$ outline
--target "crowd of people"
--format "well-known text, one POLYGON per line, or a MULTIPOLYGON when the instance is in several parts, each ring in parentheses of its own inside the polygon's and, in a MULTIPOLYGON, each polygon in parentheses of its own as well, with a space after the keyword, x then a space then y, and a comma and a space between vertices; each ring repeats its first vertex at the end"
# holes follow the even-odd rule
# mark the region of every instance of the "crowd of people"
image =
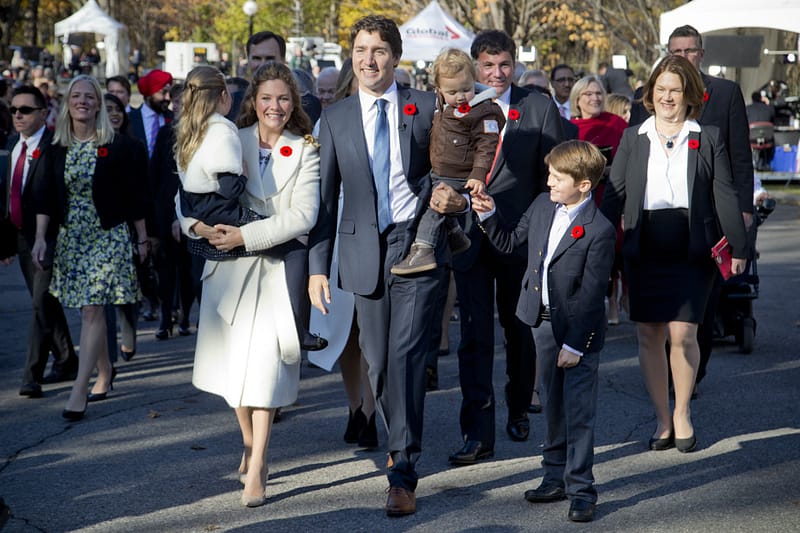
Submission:
POLYGON ((192 384, 224 399, 233 411, 242 436, 241 504, 253 508, 268 502, 268 442, 281 409, 298 399, 301 354, 328 368, 339 362, 349 409, 344 441, 376 449, 382 424, 387 436, 387 516, 414 514, 426 391, 437 387, 436 359, 455 293, 459 300, 461 336, 457 352, 461 393, 460 432, 449 460, 455 467, 485 461, 494 455, 497 398, 492 383, 496 310, 504 338, 506 434, 516 442, 530 439, 529 413, 544 412, 543 483, 523 495, 532 504, 570 499, 569 520, 592 521, 598 496, 592 474, 598 367, 606 330, 626 314, 637 326, 640 368, 658 421, 646 447, 691 452, 699 445, 690 407, 710 354, 709 314, 714 310, 721 280, 709 252, 724 234, 730 244, 733 274, 743 273, 751 250, 753 174, 743 100, 736 84, 701 74, 702 38, 690 25, 674 30, 668 53, 635 95, 608 93, 609 75, 577 75, 568 64, 515 76, 517 44, 502 30, 478 32, 469 53, 445 49, 432 66, 433 92, 414 89, 398 68, 403 44, 396 23, 374 14, 357 21, 350 30, 351 56, 340 69, 325 68, 314 81, 300 65, 286 65, 286 40, 271 31, 257 32, 247 41, 247 80, 229 79, 214 66, 195 67, 181 84, 157 68, 137 80, 144 104, 131 109, 131 83, 122 75, 99 82, 85 73, 72 77, 51 127, 49 103, 41 89, 23 84, 12 89, 9 110, 14 131, 5 144, 10 154, 1 238, 4 264, 17 256, 34 304, 21 396, 42 397, 41 383, 75 380, 62 416, 72 422, 84 418, 88 403, 105 400, 113 388, 118 354, 127 362, 135 356, 138 319, 159 319, 155 339, 191 334, 190 309, 200 301, 192 384), (75 353, 62 307, 81 310, 80 356, 75 353), (330 342, 319 330, 348 332, 339 342, 330 342), (55 361, 50 374, 43 375, 51 352, 55 361))

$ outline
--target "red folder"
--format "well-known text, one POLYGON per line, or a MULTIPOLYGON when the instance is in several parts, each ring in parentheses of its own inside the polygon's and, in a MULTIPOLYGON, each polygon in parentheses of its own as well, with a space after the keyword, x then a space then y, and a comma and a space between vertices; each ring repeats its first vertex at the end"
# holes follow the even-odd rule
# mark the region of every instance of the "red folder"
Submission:
POLYGON ((711 250, 711 256, 714 260, 722 276, 726 280, 732 276, 732 248, 724 235, 711 250))

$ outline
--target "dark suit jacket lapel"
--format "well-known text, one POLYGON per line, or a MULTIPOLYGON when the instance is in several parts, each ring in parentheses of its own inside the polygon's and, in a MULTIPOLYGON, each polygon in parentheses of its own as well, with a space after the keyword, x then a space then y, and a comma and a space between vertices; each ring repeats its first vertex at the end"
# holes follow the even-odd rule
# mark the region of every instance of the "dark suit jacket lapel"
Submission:
POLYGON ((410 91, 398 87, 398 110, 399 140, 404 174, 408 177, 410 164, 411 141, 414 121, 416 113, 406 114, 404 109, 406 105, 415 103, 411 101, 410 95, 410 91))
MULTIPOLYGON (((23 192, 23 196, 29 189, 29 185, 31 184, 31 179, 42 158, 31 158, 23 192)), ((48 145, 52 142, 53 134, 50 130, 45 129, 36 149, 41 153, 47 145, 48 145)))
POLYGON ((11 181, 13 172, 12 163, 12 151, 19 138, 19 134, 13 134, 8 139, 5 148, 8 152, 8 163, 7 168, 0 169, 0 172, 4 172, 2 205, 3 207, 2 212, 0 212, 0 218, 5 218, 9 215, 11 181))
MULTIPOLYGON (((713 90, 713 83, 711 83, 711 79, 712 78, 701 72, 701 78, 703 82, 705 90, 704 100, 710 100, 712 96, 713 90)), ((705 123, 704 118, 709 108, 706 101, 704 101, 701 111, 700 116, 696 119, 698 123, 705 123)))
POLYGON ((589 225, 593 220, 597 209, 593 199, 583 207, 576 217, 568 227, 561 239, 555 251, 551 260, 551 264, 555 262, 567 250, 582 238, 585 238, 585 226, 589 225), (584 226, 584 235, 580 237, 576 238, 572 236, 573 229, 579 226, 584 226))
POLYGON ((515 135, 519 129, 523 119, 524 109, 519 105, 523 95, 519 89, 512 85, 511 88, 509 112, 513 109, 520 115, 515 121, 507 117, 505 129, 502 140, 503 145, 497 153, 489 182, 497 175, 499 171, 506 163, 505 153, 506 151, 504 147, 513 144, 515 135))

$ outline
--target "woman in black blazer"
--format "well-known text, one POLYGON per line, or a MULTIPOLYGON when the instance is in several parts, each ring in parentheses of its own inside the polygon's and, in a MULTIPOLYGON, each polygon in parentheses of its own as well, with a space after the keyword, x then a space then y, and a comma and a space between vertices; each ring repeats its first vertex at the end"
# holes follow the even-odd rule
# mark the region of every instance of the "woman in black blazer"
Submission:
POLYGON ((733 273, 743 273, 747 255, 747 239, 729 166, 726 148, 716 127, 699 125, 696 121, 704 101, 703 83, 696 69, 682 56, 668 56, 656 68, 645 86, 643 103, 653 115, 641 125, 626 129, 613 163, 610 181, 603 200, 602 211, 615 225, 624 214, 623 254, 629 289, 631 319, 638 323, 639 359, 645 383, 655 408, 658 425, 649 443, 650 450, 664 450, 674 446, 683 452, 692 451, 697 444, 691 419, 690 400, 699 362, 697 331, 717 272, 709 251, 724 233, 733 247, 733 273), (669 366, 673 377, 675 398, 674 412, 670 412, 668 386, 669 366), (672 346, 668 364, 665 347, 668 338, 672 346))
POLYGON ((98 377, 91 394, 103 397, 112 386, 113 375, 107 349, 104 306, 131 303, 139 299, 140 293, 132 258, 131 237, 127 222, 133 222, 137 234, 135 252, 143 259, 148 252, 144 219, 145 209, 142 188, 137 184, 138 172, 147 165, 140 158, 133 140, 124 135, 115 134, 104 106, 100 84, 91 76, 76 76, 69 85, 66 98, 57 120, 53 143, 38 156, 46 158, 34 193, 37 216, 36 238, 32 251, 34 263, 39 264, 45 259, 46 243, 44 237, 49 223, 59 224, 50 291, 64 306, 80 308, 82 320, 78 374, 62 415, 69 420, 81 420, 86 408, 88 383, 94 368, 98 367, 98 377))

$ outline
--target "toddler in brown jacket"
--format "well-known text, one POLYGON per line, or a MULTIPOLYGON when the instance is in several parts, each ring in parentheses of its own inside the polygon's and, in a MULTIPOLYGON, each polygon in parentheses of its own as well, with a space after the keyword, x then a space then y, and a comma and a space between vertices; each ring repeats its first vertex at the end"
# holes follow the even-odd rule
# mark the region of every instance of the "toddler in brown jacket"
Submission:
MULTIPOLYGON (((437 109, 433 119, 430 141, 431 176, 434 188, 440 181, 446 183, 460 193, 469 192, 473 196, 485 191, 485 180, 491 169, 499 143, 500 134, 506 122, 501 108, 491 99, 497 95, 495 89, 491 88, 475 95, 475 69, 472 59, 463 51, 456 49, 446 49, 436 59, 433 66, 433 79, 437 94, 437 109)), ((436 269, 435 247, 440 240, 442 225, 446 228, 451 253, 456 254, 465 251, 471 244, 455 217, 443 215, 427 207, 420 219, 415 239, 407 256, 392 267, 391 272, 396 275, 407 275, 436 269)))

